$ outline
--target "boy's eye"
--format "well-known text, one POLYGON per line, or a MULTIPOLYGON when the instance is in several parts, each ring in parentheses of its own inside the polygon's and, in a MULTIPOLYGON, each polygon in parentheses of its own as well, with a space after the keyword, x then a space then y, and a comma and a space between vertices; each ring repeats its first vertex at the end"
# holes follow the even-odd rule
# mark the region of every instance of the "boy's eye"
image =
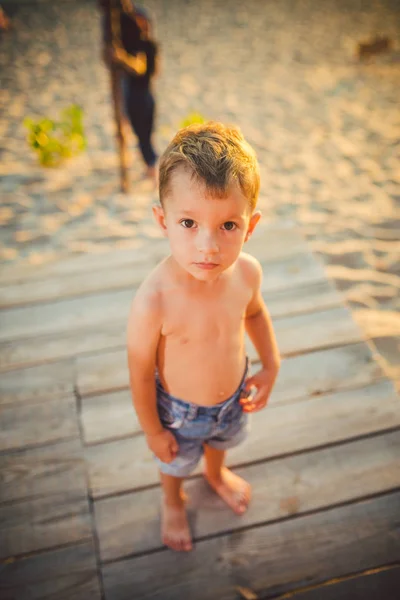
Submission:
POLYGON ((184 219, 180 222, 184 228, 192 228, 194 225, 194 221, 191 219, 184 219))
POLYGON ((236 229, 237 227, 237 226, 234 222, 228 221, 223 224, 223 228, 228 231, 232 231, 236 229))

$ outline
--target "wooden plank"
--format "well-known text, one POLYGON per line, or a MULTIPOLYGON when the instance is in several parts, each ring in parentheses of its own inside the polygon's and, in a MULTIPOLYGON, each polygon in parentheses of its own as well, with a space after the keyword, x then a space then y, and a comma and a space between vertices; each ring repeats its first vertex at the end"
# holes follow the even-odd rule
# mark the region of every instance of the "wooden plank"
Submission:
POLYGON ((311 252, 299 254, 277 261, 260 261, 263 269, 263 274, 262 291, 265 292, 287 289, 293 286, 309 284, 319 281, 325 277, 326 275, 322 266, 311 252))
POLYGON ((58 600, 100 600, 101 596, 96 566, 94 543, 86 542, 77 545, 6 562, 1 565, 0 588, 0 595, 3 600, 38 600, 54 598, 58 600))
POLYGON ((318 310, 323 310, 344 304, 340 294, 329 280, 325 279, 321 280, 273 291, 267 291, 263 292, 263 296, 271 315, 275 318, 315 311, 318 307, 318 310))
MULTIPOLYGON (((51 336, 16 342, 0 346, 1 363, 3 370, 18 365, 24 366, 31 361, 35 362, 57 360, 70 356, 104 350, 111 350, 123 345, 124 349, 117 353, 98 354, 88 357, 78 358, 78 385, 85 387, 79 379, 79 375, 82 371, 82 365, 89 364, 90 372, 97 371, 95 377, 97 383, 110 375, 112 366, 116 363, 123 365, 124 372, 118 374, 119 387, 126 387, 127 376, 125 350, 126 323, 116 322, 101 329, 78 330, 61 336, 51 336), (108 366, 107 360, 110 356, 114 361, 108 366), (107 366, 106 370, 101 369, 103 365, 107 366)), ((290 355, 332 346, 360 341, 361 337, 360 330, 351 318, 349 311, 341 307, 324 311, 276 320, 276 330, 278 341, 282 355, 290 355)), ((247 351, 252 361, 257 358, 255 350, 247 340, 247 351)), ((99 386, 95 389, 108 391, 113 388, 99 386)), ((94 380, 91 374, 87 378, 94 380)))
POLYGON ((116 391, 127 388, 129 384, 126 349, 98 353, 94 355, 84 356, 77 357, 77 386, 80 396, 91 395, 116 391))
MULTIPOLYGON (((104 277, 104 269, 94 270, 87 272, 67 273, 63 275, 54 274, 51 278, 34 280, 30 279, 0 286, 0 309, 14 309, 18 307, 31 307, 35 304, 45 303, 77 297, 83 300, 85 296, 98 293, 105 293, 120 290, 133 290, 138 287, 147 275, 163 257, 166 252, 160 251, 159 255, 154 255, 142 262, 133 262, 117 269, 110 268, 107 273, 107 277, 104 277)), ((310 254, 303 253, 292 257, 286 257, 284 261, 268 264, 268 257, 264 258, 263 262, 268 273, 262 288, 267 291, 274 288, 286 288, 293 285, 297 282, 304 283, 311 281, 310 285, 317 285, 321 282, 313 283, 316 278, 325 279, 325 275, 318 263, 310 254)), ((333 293, 331 287, 330 296, 333 293)))
MULTIPOLYGON (((108 322, 106 326, 85 329, 79 328, 71 331, 66 327, 65 332, 37 338, 22 339, 0 344, 0 365, 3 370, 51 361, 59 360, 81 354, 116 349, 123 346, 125 352, 127 318, 122 321, 108 322)), ((338 345, 354 343, 361 340, 361 333, 356 323, 352 320, 350 312, 347 308, 337 307, 322 311, 285 317, 275 320, 275 329, 280 350, 282 355, 286 356, 338 345)), ((252 360, 257 360, 257 353, 247 338, 246 345, 247 353, 252 360)))
POLYGON ((356 576, 347 578, 341 581, 336 579, 328 582, 324 585, 303 591, 295 592, 289 597, 295 600, 375 600, 380 598, 387 600, 398 600, 400 585, 400 566, 384 567, 380 569, 373 569, 363 574, 356 576))
POLYGON ((142 431, 138 422, 136 414, 133 408, 131 395, 129 390, 122 391, 89 398, 85 398, 82 404, 82 409, 81 416, 85 443, 88 444, 98 443, 106 440, 116 439, 137 434, 142 431))
POLYGON ((20 370, 3 373, 0 379, 0 405, 30 402, 45 402, 50 400, 73 395, 76 376, 74 361, 70 359, 49 365, 42 365, 20 370))
POLYGON ((94 271, 106 272, 131 265, 133 266, 148 261, 157 261, 164 255, 168 247, 167 240, 162 238, 141 239, 137 238, 131 248, 127 249, 93 253, 88 253, 60 258, 51 262, 38 265, 22 264, 3 265, 0 274, 0 282, 2 286, 8 284, 39 280, 56 277, 67 276, 82 273, 88 273, 94 271))
POLYGON ((0 343, 0 371, 13 370, 71 358, 77 355, 97 352, 102 349, 104 350, 125 347, 126 339, 126 321, 108 324, 100 329, 96 328, 75 330, 61 334, 54 334, 37 338, 21 339, 10 342, 0 343))
MULTIPOLYGON (((58 332, 38 337, 33 334, 33 324, 30 331, 32 337, 0 343, 0 370, 4 371, 72 357, 76 355, 125 347, 126 337, 126 326, 131 294, 124 291, 116 293, 125 297, 125 308, 113 301, 112 295, 107 295, 111 308, 105 326, 104 322, 106 301, 85 311, 85 315, 90 315, 91 326, 87 328, 83 327, 86 317, 82 318, 82 313, 78 311, 76 319, 71 314, 71 322, 68 326, 69 319, 68 313, 60 312, 60 323, 56 324, 57 320, 53 314, 54 324, 44 326, 49 329, 58 325, 62 330, 58 332), (121 315, 126 313, 125 318, 120 320, 121 315)), ((277 333, 282 353, 293 353, 340 343, 347 343, 360 339, 357 327, 351 320, 346 309, 340 307, 314 313, 316 318, 304 314, 293 317, 287 323, 277 319, 277 333), (288 330, 289 326, 295 328, 293 337, 288 330), (304 336, 304 330, 309 334, 304 336)), ((255 351, 247 341, 250 356, 255 358, 255 351)), ((46 322, 44 312, 39 322, 46 322)), ((19 335, 24 331, 20 328, 19 335)))
POLYGON ((398 510, 400 503, 400 494, 398 493, 265 526, 198 542, 195 551, 190 553, 176 553, 169 551, 160 551, 144 556, 103 566, 103 579, 107 598, 114 600, 126 600, 134 589, 138 598, 157 600, 179 600, 189 598, 193 600, 237 600, 239 586, 252 589, 259 597, 276 595, 299 587, 305 583, 312 585, 336 577, 400 560, 400 545, 397 532, 398 510))
MULTIPOLYGON (((273 409, 261 411, 251 421, 251 431, 247 440, 239 446, 229 451, 228 460, 229 466, 238 466, 255 461, 303 451, 400 426, 400 412, 398 408, 398 398, 391 382, 384 380, 366 387, 320 396, 295 403, 288 410, 287 406, 277 406, 273 409)), ((158 483, 158 475, 153 458, 146 446, 143 436, 136 436, 132 438, 88 447, 85 452, 93 496, 97 498, 158 483)), ((196 473, 200 472, 199 466, 196 473)))
POLYGON ((62 335, 63 333, 75 330, 79 332, 82 328, 101 327, 105 322, 108 324, 113 321, 124 322, 126 328, 130 305, 134 296, 134 289, 125 289, 77 298, 19 308, 4 310, 0 312, 0 325, 1 329, 0 340, 5 341, 20 339, 25 340, 33 337, 37 340, 38 336, 48 336, 52 334, 62 335))
MULTIPOLYGON (((273 392, 273 398, 278 398, 282 401, 334 390, 349 386, 367 383, 382 375, 379 365, 375 362, 370 349, 366 344, 360 343, 346 346, 318 351, 308 354, 285 358, 282 362, 281 369, 276 386, 273 392)), ((125 349, 84 357, 78 357, 77 364, 77 376, 79 393, 82 397, 128 388, 129 382, 125 349)), ((258 369, 255 364, 253 370, 258 369)))
POLYGON ((2 476, 0 491, 0 502, 7 502, 28 499, 58 493, 63 490, 79 489, 84 497, 86 488, 86 476, 81 444, 80 440, 76 439, 70 441, 53 444, 48 446, 0 455, 0 464, 2 476))
MULTIPOLYGON (((287 356, 340 345, 358 342, 362 340, 361 330, 352 318, 349 310, 343 306, 317 312, 285 317, 274 321, 274 327, 281 354, 287 356)), ((246 349, 251 360, 257 360, 257 354, 253 346, 247 340, 246 349)))
POLYGON ((274 222, 270 223, 260 223, 253 233, 249 241, 245 243, 243 250, 248 253, 256 257, 261 261, 278 261, 296 255, 309 252, 310 248, 301 232, 300 228, 292 223, 274 222))
MULTIPOLYGON (((81 477, 74 478, 70 477, 68 483, 65 487, 54 492, 28 498, 24 500, 15 500, 0 505, 0 535, 2 542, 0 549, 0 558, 6 558, 90 539, 92 534, 85 479, 81 477)), ((47 486, 52 487, 55 483, 47 486)))
MULTIPOLYGON (((126 321, 135 288, 142 279, 137 277, 135 281, 130 286, 130 277, 124 273, 122 280, 126 289, 107 291, 101 293, 14 308, 0 310, 0 340, 5 341, 47 335, 102 324, 106 313, 108 322, 114 320, 126 321)), ((262 290, 269 293, 275 289, 291 288, 305 282, 320 282, 324 275, 323 271, 312 255, 308 253, 293 256, 284 261, 269 263, 262 290)), ((99 273, 98 277, 103 281, 108 281, 108 277, 104 278, 104 273, 99 273)), ((112 277, 116 275, 115 271, 112 277)))
MULTIPOLYGON (((188 508, 192 532, 195 540, 221 533, 228 533, 247 526, 270 522, 294 514, 298 515, 390 490, 400 486, 400 465, 398 460, 400 449, 400 431, 346 444, 335 447, 240 468, 234 471, 252 485, 252 500, 249 510, 241 517, 234 515, 202 479, 193 479, 187 482, 185 489, 189 497, 188 508)), ((162 490, 156 488, 95 501, 95 516, 102 561, 110 561, 162 547, 159 531, 160 526, 159 517, 162 490)))
POLYGON ((2 427, 0 431, 0 451, 11 450, 27 447, 32 447, 48 443, 70 439, 78 437, 79 433, 75 401, 73 397, 37 404, 20 404, 15 406, 9 405, 2 407, 1 413, 2 419, 2 427))
MULTIPOLYGON (((271 407, 307 396, 313 396, 353 386, 366 385, 383 376, 381 369, 375 361, 371 351, 366 344, 361 343, 299 356, 283 359, 280 373, 270 401, 271 407)), ((124 390, 114 393, 83 397, 81 416, 86 444, 97 443, 130 436, 138 433, 140 429, 132 404, 130 390, 124 390)), ((253 365, 252 372, 256 371, 259 366, 253 365)), ((122 370, 123 364, 118 367, 122 370)))
MULTIPOLYGON (((270 399, 271 407, 277 403, 291 402, 299 398, 310 397, 347 388, 366 385, 383 376, 382 369, 376 361, 370 347, 363 342, 346 346, 337 347, 286 358, 282 362, 278 378, 270 399)), ((253 372, 257 369, 258 365, 253 365, 253 372)))
MULTIPOLYGON (((0 274, 0 286, 27 281, 42 280, 46 278, 59 277, 82 273, 88 274, 90 279, 90 272, 98 271, 103 273, 116 270, 120 268, 145 262, 158 262, 168 251, 168 241, 164 238, 153 238, 149 239, 137 239, 130 249, 77 255, 65 257, 45 264, 37 265, 21 264, 3 265, 0 274)), ((245 250, 256 256, 262 256, 271 260, 277 260, 307 251, 308 247, 299 229, 290 224, 279 222, 268 224, 262 224, 257 228, 250 241, 246 243, 245 250)), ((141 198, 135 197, 135 203, 141 198)))
POLYGON ((89 294, 100 293, 106 290, 115 292, 120 289, 136 289, 155 265, 152 261, 130 265, 118 270, 109 269, 105 278, 105 271, 103 270, 72 274, 35 281, 30 280, 0 287, 0 308, 4 310, 19 307, 58 300, 62 300, 74 297, 79 297, 89 294))

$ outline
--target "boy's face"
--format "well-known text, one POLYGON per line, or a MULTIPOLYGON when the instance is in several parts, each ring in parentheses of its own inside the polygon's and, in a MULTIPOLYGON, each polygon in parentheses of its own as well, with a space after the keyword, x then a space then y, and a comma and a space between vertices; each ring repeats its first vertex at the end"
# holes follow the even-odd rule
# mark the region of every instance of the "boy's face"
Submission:
POLYGON ((236 261, 242 249, 244 243, 252 233, 261 215, 257 212, 252 214, 248 199, 244 197, 238 184, 232 184, 223 198, 217 198, 210 195, 204 185, 192 177, 189 171, 179 167, 171 176, 170 191, 165 201, 165 208, 153 207, 154 215, 162 230, 169 240, 172 254, 177 263, 188 273, 196 279, 207 282, 213 281, 236 261))

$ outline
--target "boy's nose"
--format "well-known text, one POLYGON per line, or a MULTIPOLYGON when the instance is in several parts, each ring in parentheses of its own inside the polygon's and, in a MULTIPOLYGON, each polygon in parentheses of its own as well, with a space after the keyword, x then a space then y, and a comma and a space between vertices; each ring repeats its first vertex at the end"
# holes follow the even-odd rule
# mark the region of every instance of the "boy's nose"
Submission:
POLYGON ((216 253, 219 251, 218 242, 216 237, 213 233, 209 232, 201 232, 197 237, 197 248, 199 252, 206 253, 216 253))

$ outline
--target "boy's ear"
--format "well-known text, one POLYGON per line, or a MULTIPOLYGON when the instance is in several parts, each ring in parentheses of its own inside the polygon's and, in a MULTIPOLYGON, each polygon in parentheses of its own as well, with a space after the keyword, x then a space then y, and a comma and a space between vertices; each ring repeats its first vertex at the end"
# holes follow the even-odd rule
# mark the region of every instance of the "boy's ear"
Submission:
POLYGON ((250 238, 255 228, 261 217, 261 212, 257 211, 252 214, 247 231, 245 238, 245 243, 250 238))
POLYGON ((152 209, 153 215, 161 230, 164 236, 167 236, 167 229, 165 221, 165 216, 163 208, 160 206, 153 206, 152 209))

